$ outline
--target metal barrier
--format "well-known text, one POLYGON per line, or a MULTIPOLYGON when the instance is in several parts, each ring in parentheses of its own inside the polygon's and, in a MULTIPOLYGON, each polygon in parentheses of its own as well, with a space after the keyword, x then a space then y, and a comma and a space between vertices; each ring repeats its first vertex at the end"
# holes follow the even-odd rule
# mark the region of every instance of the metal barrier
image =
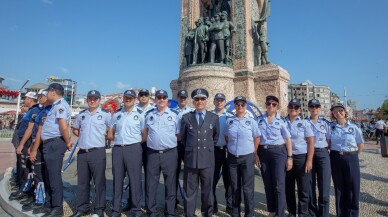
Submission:
POLYGON ((15 130, 6 129, 2 129, 4 130, 0 130, 0 138, 12 138, 14 131, 15 130))

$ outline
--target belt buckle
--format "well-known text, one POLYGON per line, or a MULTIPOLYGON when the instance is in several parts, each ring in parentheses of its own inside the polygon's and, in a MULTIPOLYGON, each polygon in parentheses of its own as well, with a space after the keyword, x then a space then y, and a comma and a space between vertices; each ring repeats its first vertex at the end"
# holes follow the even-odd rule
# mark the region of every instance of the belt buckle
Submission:
POLYGON ((159 149, 159 153, 162 154, 165 152, 161 150, 160 151, 159 149))
POLYGON ((222 151, 224 147, 222 146, 220 148, 222 151))
POLYGON ((264 149, 268 149, 268 145, 264 145, 264 149))
POLYGON ((85 152, 89 153, 90 151, 90 149, 85 149, 85 152))
POLYGON ((236 155, 237 159, 239 156, 240 155, 236 155))
POLYGON ((340 155, 344 155, 344 152, 342 151, 339 152, 340 155))

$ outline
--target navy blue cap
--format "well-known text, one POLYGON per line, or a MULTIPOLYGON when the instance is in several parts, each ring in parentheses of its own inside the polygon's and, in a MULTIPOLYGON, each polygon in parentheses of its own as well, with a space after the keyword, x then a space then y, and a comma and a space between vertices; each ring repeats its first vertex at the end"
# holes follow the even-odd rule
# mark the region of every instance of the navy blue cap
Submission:
POLYGON ((149 96, 149 90, 147 89, 140 89, 139 92, 139 94, 148 94, 149 96))
POLYGON ((188 95, 188 92, 185 90, 181 90, 177 93, 177 97, 186 97, 187 99, 188 95))
POLYGON ((101 95, 99 91, 95 90, 92 90, 87 93, 87 98, 92 97, 101 98, 101 95))
POLYGON ((271 100, 275 101, 275 102, 279 103, 279 99, 275 96, 270 95, 266 97, 266 102, 270 101, 271 100))
POLYGON ((226 98, 224 94, 222 93, 217 93, 214 98, 215 99, 221 99, 225 100, 226 98))
POLYGON ((155 96, 157 97, 161 96, 165 96, 168 97, 168 93, 164 90, 158 90, 157 92, 156 90, 155 96))
POLYGON ((191 94, 191 97, 192 99, 200 97, 208 98, 209 95, 207 90, 200 88, 193 90, 191 94))
POLYGON ((334 103, 331 108, 330 110, 333 111, 333 109, 337 107, 341 107, 341 108, 345 109, 344 105, 343 104, 338 102, 339 103, 334 103))
POLYGON ((318 105, 321 106, 320 101, 317 99, 312 99, 308 101, 308 106, 311 107, 309 106, 314 106, 318 105))
POLYGON ((301 104, 299 99, 297 99, 295 98, 291 100, 288 104, 288 106, 294 106, 301 107, 301 104))
POLYGON ((62 85, 58 83, 52 83, 48 86, 47 91, 57 90, 55 91, 59 91, 63 94, 60 95, 63 95, 64 91, 64 89, 62 85))
POLYGON ((246 103, 247 102, 246 97, 242 96, 238 96, 234 98, 234 103, 237 103, 239 101, 245 102, 246 103))
POLYGON ((134 98, 138 97, 137 96, 134 90, 126 90, 123 95, 124 96, 128 96, 134 98))

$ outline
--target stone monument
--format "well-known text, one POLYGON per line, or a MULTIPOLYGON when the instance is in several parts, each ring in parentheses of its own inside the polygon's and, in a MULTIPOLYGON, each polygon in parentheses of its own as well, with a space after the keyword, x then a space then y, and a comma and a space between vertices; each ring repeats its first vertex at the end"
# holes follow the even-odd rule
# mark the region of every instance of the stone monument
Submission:
MULTIPOLYGON (((196 88, 206 88, 209 92, 211 101, 216 93, 220 92, 224 93, 228 101, 239 95, 243 95, 250 101, 255 102, 263 111, 265 107, 265 96, 274 95, 278 97, 282 114, 285 114, 288 98, 288 82, 290 77, 287 71, 279 66, 271 63, 268 59, 267 19, 270 14, 270 0, 182 0, 181 18, 180 64, 179 79, 171 81, 170 85, 174 98, 180 89, 186 89, 189 93, 196 88)), ((208 108, 213 108, 212 103, 208 103, 208 108)))

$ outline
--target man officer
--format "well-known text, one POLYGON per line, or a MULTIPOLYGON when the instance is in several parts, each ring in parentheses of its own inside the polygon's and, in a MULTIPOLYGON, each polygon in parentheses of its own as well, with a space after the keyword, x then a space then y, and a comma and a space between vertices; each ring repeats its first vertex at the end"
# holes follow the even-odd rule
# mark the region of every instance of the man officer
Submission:
POLYGON ((64 93, 64 87, 58 83, 53 83, 49 85, 48 90, 47 99, 49 103, 52 103, 52 108, 47 114, 46 120, 43 125, 41 137, 43 144, 43 151, 45 158, 46 171, 49 178, 48 183, 48 193, 51 199, 51 211, 43 216, 46 217, 55 217, 63 215, 63 185, 61 173, 63 158, 67 148, 71 151, 70 135, 68 123, 70 122, 71 112, 69 105, 63 97, 64 93))
POLYGON ((196 205, 196 195, 199 183, 200 180, 201 184, 201 208, 202 216, 209 217, 213 215, 213 199, 212 190, 214 171, 214 146, 217 142, 219 135, 219 123, 217 115, 206 111, 207 99, 209 95, 206 89, 195 89, 191 94, 195 108, 195 111, 183 115, 181 122, 180 133, 182 144, 185 144, 185 152, 184 185, 185 197, 184 208, 185 216, 190 217, 194 216, 196 205))
POLYGON ((165 199, 166 201, 165 216, 175 216, 176 190, 176 168, 178 155, 176 145, 177 147, 177 139, 176 135, 178 132, 178 112, 168 109, 168 95, 166 91, 162 90, 158 90, 155 95, 156 97, 157 107, 146 113, 145 118, 145 126, 147 134, 147 161, 147 196, 150 216, 153 217, 158 216, 156 197, 160 176, 160 172, 162 171, 165 185, 165 199))
MULTIPOLYGON (((218 205, 216 197, 216 189, 218 181, 222 178, 225 190, 226 210, 227 213, 231 213, 232 207, 232 193, 230 183, 230 178, 229 167, 227 161, 227 150, 226 143, 224 135, 221 132, 217 142, 214 148, 215 163, 214 176, 213 186, 214 206, 213 204, 214 213, 218 213, 218 205)), ((224 131, 226 120, 228 118, 233 117, 233 114, 227 111, 224 107, 226 103, 226 96, 222 93, 217 93, 214 98, 213 102, 215 107, 211 112, 217 115, 219 119, 220 132, 224 131)))
POLYGON ((101 95, 99 91, 95 90, 90 90, 87 95, 87 103, 89 108, 80 112, 73 125, 73 134, 78 137, 78 144, 79 150, 77 156, 77 170, 78 172, 76 209, 78 210, 70 217, 77 217, 85 215, 90 212, 89 191, 90 193, 90 179, 93 178, 96 190, 96 196, 94 210, 95 215, 101 217, 105 208, 106 184, 105 170, 106 168, 105 135, 107 131, 107 127, 110 123, 111 117, 110 113, 101 109, 100 104, 101 95))

